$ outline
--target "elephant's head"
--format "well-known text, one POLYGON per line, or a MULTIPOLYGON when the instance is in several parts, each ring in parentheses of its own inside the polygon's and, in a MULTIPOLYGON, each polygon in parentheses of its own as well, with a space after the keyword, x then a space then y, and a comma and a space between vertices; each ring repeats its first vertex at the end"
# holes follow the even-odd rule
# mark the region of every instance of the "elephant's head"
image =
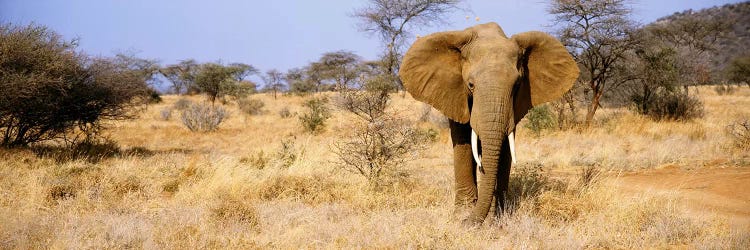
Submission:
POLYGON ((406 53, 399 73, 406 89, 415 99, 430 104, 449 118, 460 123, 469 123, 482 142, 482 153, 481 164, 484 170, 478 195, 477 203, 469 219, 473 222, 482 222, 489 210, 496 181, 496 176, 503 139, 515 130, 515 126, 531 107, 557 99, 567 91, 578 77, 579 71, 576 63, 562 44, 550 35, 540 32, 525 32, 507 38, 500 26, 495 23, 486 23, 459 31, 439 32, 418 39, 406 53))

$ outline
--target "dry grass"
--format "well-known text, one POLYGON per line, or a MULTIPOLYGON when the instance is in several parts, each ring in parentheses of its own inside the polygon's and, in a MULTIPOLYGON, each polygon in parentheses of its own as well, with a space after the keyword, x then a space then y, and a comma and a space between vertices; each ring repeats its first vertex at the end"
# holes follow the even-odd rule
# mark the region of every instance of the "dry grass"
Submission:
MULTIPOLYGON (((518 199, 516 210, 497 220, 489 220, 480 228, 471 229, 461 226, 462 211, 453 211, 452 158, 448 129, 441 124, 423 120, 420 125, 440 131, 435 143, 404 167, 410 175, 386 188, 372 189, 362 177, 335 168, 329 146, 347 131, 351 117, 336 109, 327 129, 318 135, 307 135, 297 120, 281 118, 278 113, 284 109, 301 114, 303 98, 288 95, 275 100, 270 96, 260 94, 252 97, 265 103, 267 112, 253 116, 242 115, 236 106, 226 107, 233 114, 216 132, 192 133, 175 119, 161 119, 160 111, 173 105, 181 97, 166 96, 163 103, 151 106, 139 120, 113 124, 109 135, 122 152, 93 161, 72 157, 60 159, 31 150, 0 150, 0 248, 460 248, 748 248, 750 235, 746 229, 733 227, 725 217, 692 213, 675 193, 645 192, 626 196, 606 181, 622 171, 637 171, 667 164, 696 168, 718 163, 727 167, 748 167, 748 152, 728 150, 729 137, 721 131, 731 122, 750 117, 750 95, 748 88, 739 88, 732 94, 719 96, 708 88, 700 88, 700 95, 706 106, 706 116, 690 123, 658 122, 620 110, 605 109, 598 116, 599 125, 594 129, 545 132, 538 138, 519 125, 517 154, 521 162, 514 170, 514 179, 539 188, 518 199), (282 147, 283 140, 294 141, 293 147, 282 147), (279 157, 290 152, 296 156, 291 160, 279 157), (535 171, 522 166, 540 166, 535 171)), ((409 98, 394 97, 394 106, 406 117, 419 121, 422 105, 409 98)))

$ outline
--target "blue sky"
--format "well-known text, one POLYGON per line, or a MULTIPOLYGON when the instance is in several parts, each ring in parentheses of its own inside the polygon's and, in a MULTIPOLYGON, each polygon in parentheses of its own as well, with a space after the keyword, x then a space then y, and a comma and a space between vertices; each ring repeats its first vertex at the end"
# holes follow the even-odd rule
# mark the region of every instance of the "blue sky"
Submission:
MULTIPOLYGON (((299 1, 155 0, 0 0, 0 22, 11 22, 17 24, 27 24, 32 22, 50 27, 67 38, 80 37, 80 49, 91 55, 110 56, 119 51, 136 51, 139 57, 157 59, 163 64, 170 64, 182 59, 193 58, 201 62, 221 61, 226 63, 239 62, 251 64, 263 71, 274 68, 284 71, 290 68, 303 66, 318 59, 322 53, 338 50, 352 51, 367 59, 375 59, 380 49, 377 37, 368 35, 357 30, 356 20, 349 16, 353 10, 367 4, 366 0, 299 1)), ((436 31, 460 29, 479 23, 494 21, 501 25, 508 35, 529 30, 550 31, 551 17, 546 14, 547 1, 531 0, 496 0, 474 1, 469 0, 463 5, 469 12, 456 12, 447 18, 449 24, 418 30, 413 33, 424 35, 436 31)), ((669 14, 688 9, 699 9, 741 1, 728 0, 633 0, 634 19, 642 23, 647 23, 669 14)))

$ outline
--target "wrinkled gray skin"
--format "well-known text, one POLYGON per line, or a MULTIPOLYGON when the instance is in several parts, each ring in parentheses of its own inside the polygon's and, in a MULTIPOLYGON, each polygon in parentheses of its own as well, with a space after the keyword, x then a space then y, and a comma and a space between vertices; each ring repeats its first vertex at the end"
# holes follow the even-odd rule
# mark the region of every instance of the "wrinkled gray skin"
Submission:
POLYGON ((479 224, 485 219, 490 209, 493 198, 497 201, 497 213, 502 212, 504 193, 507 189, 511 164, 508 136, 531 107, 556 99, 570 88, 578 75, 578 68, 570 55, 560 42, 548 35, 540 32, 524 32, 508 38, 496 23, 488 23, 475 26, 462 31, 440 32, 418 39, 406 54, 400 71, 400 75, 406 89, 415 99, 428 103, 445 114, 449 118, 454 150, 454 170, 456 182, 456 205, 475 205, 465 222, 469 224, 479 224), (483 173, 479 177, 479 188, 477 188, 476 164, 473 160, 469 138, 472 128, 481 140, 481 162, 483 173))

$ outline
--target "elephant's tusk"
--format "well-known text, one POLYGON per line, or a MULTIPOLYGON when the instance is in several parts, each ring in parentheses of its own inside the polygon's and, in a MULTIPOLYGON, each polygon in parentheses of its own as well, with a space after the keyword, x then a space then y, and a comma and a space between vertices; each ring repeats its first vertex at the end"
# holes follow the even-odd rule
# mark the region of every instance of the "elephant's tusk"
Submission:
POLYGON ((511 132, 508 137, 509 142, 510 152, 513 164, 516 164, 516 159, 514 143, 514 132, 511 132))
POLYGON ((477 163, 477 165, 481 170, 482 165, 481 160, 481 156, 479 155, 478 146, 478 137, 474 130, 472 128, 471 135, 471 146, 472 152, 474 159, 477 163))

